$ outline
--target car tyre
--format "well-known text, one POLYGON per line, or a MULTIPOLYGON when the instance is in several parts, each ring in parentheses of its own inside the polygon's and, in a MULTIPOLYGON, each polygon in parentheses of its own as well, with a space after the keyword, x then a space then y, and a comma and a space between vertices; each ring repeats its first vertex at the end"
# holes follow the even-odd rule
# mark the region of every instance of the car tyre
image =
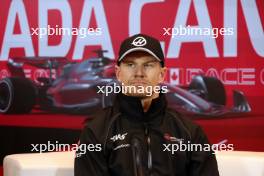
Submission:
POLYGON ((16 77, 11 77, 9 78, 5 78, 0 81, 0 113, 9 114, 18 114, 29 113, 32 109, 35 104, 36 100, 36 89, 32 81, 28 79, 24 78, 16 77))

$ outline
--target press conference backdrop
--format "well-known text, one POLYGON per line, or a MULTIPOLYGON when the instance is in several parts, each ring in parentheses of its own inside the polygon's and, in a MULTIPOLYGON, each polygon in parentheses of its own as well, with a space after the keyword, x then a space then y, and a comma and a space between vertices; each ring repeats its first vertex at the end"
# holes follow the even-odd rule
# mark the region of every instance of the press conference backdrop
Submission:
MULTIPOLYGON (((204 129, 212 143, 227 142, 234 145, 235 150, 263 151, 263 132, 264 112, 263 108, 264 86, 264 0, 258 0, 113 0, 0 0, 0 79, 10 75, 7 65, 8 58, 45 56, 56 57, 66 57, 71 62, 79 62, 96 56, 93 50, 101 49, 109 51, 105 55, 113 60, 117 58, 119 46, 122 40, 134 34, 141 33, 148 34, 160 40, 166 59, 166 65, 169 69, 166 80, 174 86, 188 85, 194 75, 201 74, 218 77, 226 86, 228 98, 228 104, 232 105, 232 89, 242 90, 248 99, 253 112, 246 116, 215 118, 196 120, 204 129)), ((47 114, 33 110, 31 114, 21 115, 0 115, 0 137, 4 142, 0 150, 0 162, 7 154, 30 152, 30 144, 53 142, 58 141, 71 144, 77 142, 83 125, 83 121, 86 116, 82 118, 63 114, 47 114)), ((26 77, 35 80, 39 77, 56 77, 58 73, 54 70, 50 73, 46 70, 25 65, 24 70, 26 77)))

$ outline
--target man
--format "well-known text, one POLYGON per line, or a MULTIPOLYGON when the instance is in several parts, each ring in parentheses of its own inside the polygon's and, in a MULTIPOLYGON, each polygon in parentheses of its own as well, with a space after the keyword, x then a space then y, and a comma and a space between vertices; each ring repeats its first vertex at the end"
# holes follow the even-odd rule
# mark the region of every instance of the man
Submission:
POLYGON ((210 151, 191 151, 187 150, 181 151, 175 149, 183 144, 198 144, 203 145, 208 144, 208 140, 200 127, 183 118, 178 114, 167 108, 165 93, 158 93, 155 88, 164 80, 166 72, 166 67, 164 67, 164 56, 159 41, 147 35, 140 34, 127 38, 121 45, 116 67, 116 77, 123 87, 134 87, 130 91, 126 91, 117 95, 113 105, 103 109, 101 113, 95 118, 87 123, 80 137, 80 147, 76 153, 75 166, 74 171, 76 176, 172 176, 219 176, 216 161, 214 154, 210 151), (152 88, 151 94, 145 90, 152 88), (81 149, 87 149, 85 152, 81 149), (90 145, 90 147, 83 147, 90 145))

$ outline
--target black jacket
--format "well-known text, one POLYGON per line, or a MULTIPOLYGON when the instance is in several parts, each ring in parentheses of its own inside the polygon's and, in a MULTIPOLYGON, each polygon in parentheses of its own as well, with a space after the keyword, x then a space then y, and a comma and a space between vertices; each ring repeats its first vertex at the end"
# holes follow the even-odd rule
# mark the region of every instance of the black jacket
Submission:
POLYGON ((208 140, 201 128, 167 108, 165 95, 160 94, 159 98, 153 99, 148 112, 144 113, 140 100, 137 98, 119 94, 113 106, 104 109, 99 113, 97 117, 87 123, 80 137, 80 146, 76 154, 74 170, 75 176, 218 176, 217 162, 213 153, 209 151, 188 151, 186 150, 180 151, 175 148, 181 144, 198 144, 203 145, 208 144, 208 140), (89 150, 81 150, 88 145, 90 146, 89 150))

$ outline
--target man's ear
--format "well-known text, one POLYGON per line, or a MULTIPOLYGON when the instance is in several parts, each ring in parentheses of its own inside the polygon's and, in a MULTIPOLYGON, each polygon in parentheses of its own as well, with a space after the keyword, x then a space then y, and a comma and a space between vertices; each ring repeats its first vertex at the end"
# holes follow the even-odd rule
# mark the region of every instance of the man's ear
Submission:
POLYGON ((161 70, 160 74, 159 83, 160 83, 164 82, 166 75, 167 71, 167 67, 162 67, 161 70))
POLYGON ((120 66, 116 65, 115 66, 115 72, 117 80, 120 81, 120 66))

